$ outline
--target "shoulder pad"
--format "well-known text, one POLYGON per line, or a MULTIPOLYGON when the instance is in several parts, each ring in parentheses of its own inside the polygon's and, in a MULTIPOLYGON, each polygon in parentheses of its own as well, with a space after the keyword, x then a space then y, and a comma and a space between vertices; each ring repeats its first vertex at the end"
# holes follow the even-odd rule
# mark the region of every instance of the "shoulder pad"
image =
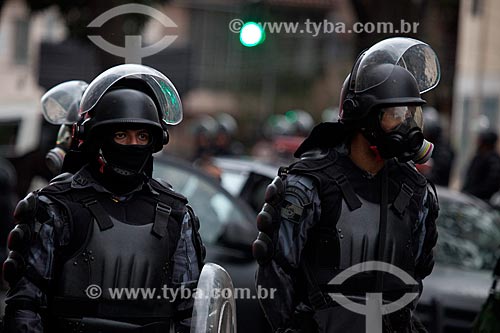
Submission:
POLYGON ((16 220, 21 221, 25 221, 30 219, 34 217, 36 213, 37 207, 37 199, 35 194, 33 193, 29 193, 24 199, 20 200, 16 207, 14 211, 14 216, 16 220))
POLYGON ((72 180, 73 174, 68 172, 64 173, 63 173, 59 175, 58 175, 51 180, 50 180, 49 184, 61 182, 68 182, 72 180))
POLYGON ((301 177, 297 179, 297 183, 298 183, 305 187, 306 189, 311 190, 314 188, 314 180, 310 177, 301 177))
POLYGON ((71 190, 72 189, 71 185, 74 177, 74 175, 69 173, 65 173, 58 176, 51 180, 49 184, 38 191, 41 194, 58 194, 67 192, 71 190))
POLYGON ((314 189, 314 181, 311 177, 297 176, 289 178, 285 186, 285 200, 292 201, 303 206, 309 205, 312 201, 314 189))
POLYGON ((170 185, 166 182, 162 180, 158 179, 154 179, 152 178, 150 182, 150 185, 157 191, 175 198, 181 201, 185 204, 188 202, 187 198, 181 194, 174 191, 170 185))
POLYGON ((164 187, 170 189, 172 189, 173 188, 171 184, 167 182, 163 179, 161 178, 155 178, 154 180, 164 187))
POLYGON ((328 149, 324 149, 318 148, 316 149, 310 150, 304 153, 300 156, 300 160, 316 160, 324 158, 328 155, 328 149))
POLYGON ((281 218, 285 219, 295 224, 300 223, 305 208, 311 205, 313 201, 313 189, 314 187, 312 178, 300 176, 292 176, 286 183, 284 200, 282 201, 280 213, 281 218))
POLYGON ((289 171, 291 173, 305 173, 324 169, 336 163, 338 157, 338 153, 333 149, 326 150, 324 154, 324 150, 319 152, 315 150, 305 153, 301 155, 301 159, 290 166, 289 171), (305 154, 309 154, 305 156, 307 158, 302 158, 305 154))

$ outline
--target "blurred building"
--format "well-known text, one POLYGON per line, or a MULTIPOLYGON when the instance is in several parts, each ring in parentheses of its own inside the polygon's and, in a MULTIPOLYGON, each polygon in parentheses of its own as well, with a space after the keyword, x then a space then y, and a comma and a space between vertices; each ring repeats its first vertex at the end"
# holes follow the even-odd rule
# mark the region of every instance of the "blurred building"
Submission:
POLYGON ((37 70, 38 66, 39 46, 43 39, 57 39, 63 38, 63 26, 57 24, 57 12, 53 10, 47 11, 40 15, 31 16, 23 0, 10 0, 5 2, 1 12, 0 21, 0 87, 0 151, 10 156, 20 156, 36 149, 40 142, 39 134, 41 130, 40 98, 42 94, 42 90, 38 84, 37 70))
POLYGON ((457 161, 454 174, 455 186, 462 184, 466 166, 473 154, 476 147, 476 140, 479 130, 489 127, 500 131, 499 101, 500 97, 500 41, 499 37, 500 29, 498 23, 500 19, 500 1, 494 0, 462 0, 460 5, 459 34, 454 91, 454 101, 451 133, 457 161))
MULTIPOLYGON (((302 109, 311 113, 316 121, 321 120, 321 113, 325 108, 337 105, 342 82, 350 70, 359 46, 360 35, 352 33, 321 32, 317 34, 303 32, 287 33, 284 28, 278 33, 267 33, 265 42, 255 47, 243 47, 237 33, 230 32, 229 25, 232 20, 301 24, 300 29, 304 29, 304 22, 323 23, 343 23, 349 28, 361 18, 359 7, 362 2, 350 0, 172 0, 154 7, 170 18, 178 27, 167 27, 155 19, 147 21, 141 34, 144 46, 154 44, 166 35, 178 36, 171 45, 157 54, 142 59, 142 63, 156 68, 165 73, 176 85, 184 102, 186 120, 202 113, 214 114, 220 112, 232 113, 240 123, 239 139, 249 144, 261 135, 262 125, 271 114, 282 114, 289 109, 302 109)), ((0 92, 0 106, 15 98, 29 104, 29 109, 36 109, 42 91, 66 80, 77 79, 89 81, 106 68, 124 62, 123 58, 110 55, 99 49, 86 37, 90 34, 100 35, 114 45, 123 46, 125 31, 135 23, 129 18, 113 21, 91 31, 86 25, 111 6, 109 2, 87 1, 92 4, 101 3, 94 8, 78 8, 68 14, 73 22, 73 27, 67 28, 62 16, 54 6, 30 15, 23 0, 7 0, 3 8, 0 24, 0 83, 5 89, 0 92), (79 20, 79 26, 76 32, 74 22, 79 20)), ((365 21, 389 20, 389 13, 392 20, 399 22, 403 17, 427 22, 417 37, 427 40, 424 36, 431 36, 444 44, 450 42, 450 38, 439 38, 444 14, 438 11, 438 5, 429 5, 431 20, 427 18, 424 11, 427 1, 394 0, 381 3, 367 3, 363 17, 365 21), (417 8, 422 5, 422 11, 405 9, 408 3, 417 8)), ((183 129, 184 123, 174 129, 170 149, 185 152, 185 147, 175 148, 188 142, 189 132, 183 129)), ((370 34, 370 41, 376 41, 389 36, 387 34, 370 34)), ((445 109, 449 113, 449 104, 445 109)))

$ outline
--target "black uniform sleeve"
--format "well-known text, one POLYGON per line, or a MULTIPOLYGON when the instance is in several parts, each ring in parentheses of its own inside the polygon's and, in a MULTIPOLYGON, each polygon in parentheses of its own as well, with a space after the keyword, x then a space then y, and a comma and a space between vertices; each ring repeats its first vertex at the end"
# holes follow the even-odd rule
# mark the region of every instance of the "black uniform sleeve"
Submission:
MULTIPOLYGON (((203 265, 205 254, 205 250, 199 234, 199 220, 188 205, 188 211, 185 215, 182 224, 181 233, 174 256, 173 281, 174 288, 189 288, 193 291, 196 286, 203 265)), ((189 299, 174 299, 176 314, 176 318, 175 322, 176 332, 189 332, 191 324, 191 315, 194 301, 193 297, 189 299)), ((176 295, 182 295, 181 292, 176 295)))
POLYGON ((423 203, 428 212, 424 221, 424 236, 421 250, 416 265, 415 273, 417 279, 423 279, 431 273, 434 265, 434 255, 433 251, 437 241, 438 235, 436 221, 439 211, 439 206, 436 193, 428 189, 426 201, 423 203))
POLYGON ((6 299, 6 307, 4 321, 5 332, 43 332, 42 315, 47 306, 46 288, 52 276, 52 268, 55 247, 69 238, 69 231, 65 222, 66 216, 63 210, 45 197, 36 195, 30 204, 37 206, 28 214, 19 214, 17 224, 25 224, 30 230, 30 237, 19 244, 8 244, 12 251, 17 253, 23 259, 19 259, 19 271, 10 273, 11 278, 9 282, 10 286, 6 299))
POLYGON ((278 213, 280 217, 279 233, 277 239, 276 252, 272 261, 259 266, 256 280, 257 288, 266 288, 274 298, 258 299, 269 322, 274 330, 291 327, 294 310, 299 301, 295 292, 297 275, 303 250, 307 241, 308 231, 316 224, 319 219, 321 207, 319 197, 311 179, 303 176, 289 175, 285 183, 285 196, 278 213))

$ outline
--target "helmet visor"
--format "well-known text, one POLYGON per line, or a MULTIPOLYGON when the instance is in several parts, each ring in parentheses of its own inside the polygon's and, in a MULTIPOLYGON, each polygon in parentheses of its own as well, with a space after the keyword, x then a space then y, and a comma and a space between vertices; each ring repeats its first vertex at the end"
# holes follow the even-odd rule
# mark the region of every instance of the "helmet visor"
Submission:
POLYGON ((369 75, 370 69, 377 65, 386 64, 401 66, 410 72, 416 80, 420 94, 424 93, 432 89, 438 84, 440 77, 440 66, 437 56, 432 48, 424 42, 409 38, 397 37, 384 40, 374 45, 365 52, 361 57, 355 76, 355 85, 354 89, 356 93, 360 93, 379 85, 386 81, 392 73, 388 72, 384 77, 369 75))
POLYGON ((81 107, 81 113, 84 114, 92 109, 106 92, 112 86, 118 81, 125 78, 131 78, 138 79, 146 83, 152 90, 156 97, 160 107, 161 117, 166 124, 175 125, 181 122, 183 115, 181 101, 178 93, 171 81, 162 73, 150 67, 136 64, 125 64, 110 68, 95 78, 90 84, 82 98, 81 107))
POLYGON ((50 123, 56 125, 71 124, 78 120, 80 103, 85 90, 88 86, 87 82, 74 80, 76 81, 70 81, 64 82, 52 88, 43 95, 41 99, 43 117, 50 123))
POLYGON ((380 118, 380 125, 383 130, 388 133, 396 130, 404 124, 411 125, 409 124, 415 123, 418 128, 423 129, 423 121, 422 110, 421 106, 397 106, 395 107, 389 107, 381 109, 380 118))

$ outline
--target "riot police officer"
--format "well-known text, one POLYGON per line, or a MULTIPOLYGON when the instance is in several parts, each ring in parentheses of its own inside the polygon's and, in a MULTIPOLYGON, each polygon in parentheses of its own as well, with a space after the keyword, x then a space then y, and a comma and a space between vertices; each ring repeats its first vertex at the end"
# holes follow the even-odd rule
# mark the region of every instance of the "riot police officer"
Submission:
POLYGON ((172 325, 178 331, 188 331, 193 299, 173 299, 170 293, 159 292, 166 289, 189 288, 196 284, 203 263, 204 249, 198 231, 200 223, 184 197, 173 191, 166 182, 152 178, 153 153, 160 151, 168 141, 167 125, 174 125, 182 121, 182 107, 175 86, 161 73, 147 66, 127 64, 114 67, 104 72, 92 81, 81 98, 79 119, 74 126, 72 150, 66 155, 79 160, 81 167, 74 173, 64 173, 57 177, 47 186, 30 194, 18 204, 14 215, 18 224, 9 237, 10 254, 4 265, 5 278, 11 283, 6 302, 5 328, 7 332, 73 331, 78 332, 149 332, 168 331, 172 325), (126 290, 132 288, 146 288, 156 294, 117 297, 112 295, 112 290, 126 290))
POLYGON ((361 313, 349 310, 330 296, 334 293, 343 295, 358 308, 368 308, 368 293, 382 293, 381 305, 389 303, 398 310, 383 317, 383 332, 410 332, 422 329, 412 315, 416 302, 395 306, 400 297, 412 292, 415 297, 421 290, 421 280, 431 272, 433 265, 432 251, 437 239, 435 223, 438 209, 435 193, 428 188, 425 178, 416 171, 414 163, 426 162, 432 151, 432 144, 424 139, 422 132, 422 93, 433 88, 439 80, 439 64, 432 49, 421 41, 405 38, 392 38, 376 44, 359 56, 345 83, 341 96, 340 122, 317 125, 294 154, 301 159, 289 167, 280 169, 280 174, 267 189, 264 207, 258 216, 257 225, 261 232, 253 247, 254 255, 259 263, 256 283, 261 288, 277 288, 274 300, 260 299, 261 305, 274 332, 366 332, 366 327, 378 325, 365 320, 366 311, 361 313), (398 277, 377 270, 369 265, 375 262, 377 267, 391 267, 392 272, 399 272, 398 277), (402 282, 401 276, 409 277, 413 284, 402 282), (342 277, 344 283, 333 283, 342 277))

